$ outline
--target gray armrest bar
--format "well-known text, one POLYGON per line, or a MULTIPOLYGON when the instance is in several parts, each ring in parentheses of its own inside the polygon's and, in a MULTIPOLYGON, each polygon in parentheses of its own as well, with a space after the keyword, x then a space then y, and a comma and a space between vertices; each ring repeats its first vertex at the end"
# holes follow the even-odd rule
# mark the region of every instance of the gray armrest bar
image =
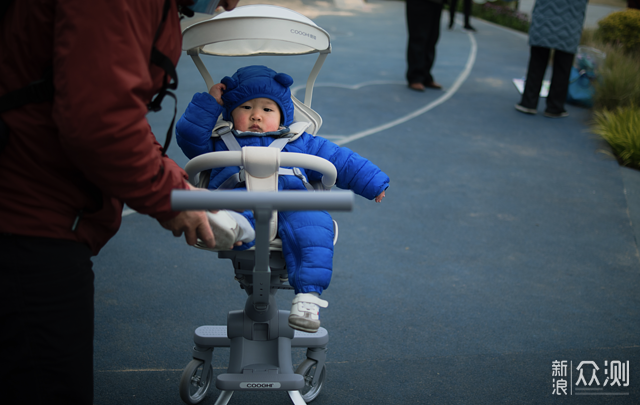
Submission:
POLYGON ((199 191, 173 190, 171 196, 171 206, 174 211, 195 210, 217 210, 222 209, 245 210, 249 209, 253 210, 264 209, 285 211, 310 210, 343 211, 351 211, 353 207, 354 195, 351 191, 316 192, 300 191, 258 192, 223 191, 199 191))
MULTIPOLYGON (((325 187, 330 188, 335 184, 337 173, 335 167, 328 161, 317 156, 305 154, 289 152, 280 152, 280 166, 287 167, 300 167, 313 170, 323 174, 322 182, 325 187)), ((185 167, 185 170, 189 176, 190 181, 195 181, 196 174, 205 170, 221 167, 236 166, 242 165, 241 151, 221 151, 219 152, 212 152, 200 155, 189 161, 185 167)))

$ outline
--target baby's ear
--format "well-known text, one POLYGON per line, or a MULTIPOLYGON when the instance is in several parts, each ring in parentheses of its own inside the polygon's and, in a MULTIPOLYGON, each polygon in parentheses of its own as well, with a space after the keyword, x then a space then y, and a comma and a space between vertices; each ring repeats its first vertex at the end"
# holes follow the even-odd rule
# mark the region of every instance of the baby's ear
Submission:
POLYGON ((274 80, 286 88, 291 86, 293 84, 293 80, 292 77, 287 74, 283 73, 278 73, 278 74, 274 76, 274 80))
POLYGON ((238 85, 237 81, 230 77, 226 76, 220 81, 226 86, 226 88, 225 92, 227 92, 236 88, 238 85))

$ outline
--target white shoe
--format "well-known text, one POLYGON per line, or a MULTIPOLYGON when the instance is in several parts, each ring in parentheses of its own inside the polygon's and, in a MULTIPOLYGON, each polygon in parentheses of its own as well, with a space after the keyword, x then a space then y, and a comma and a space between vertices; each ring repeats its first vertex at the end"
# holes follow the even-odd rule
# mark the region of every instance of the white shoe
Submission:
POLYGON ((255 232, 246 218, 236 212, 224 210, 221 210, 215 213, 207 211, 207 217, 216 242, 216 246, 212 248, 208 248, 199 238, 196 244, 197 248, 218 252, 222 250, 232 250, 238 240, 247 244, 256 238, 255 232))
POLYGON ((221 210, 216 213, 214 213, 207 211, 206 213, 215 238, 215 247, 211 250, 229 250, 233 249, 234 245, 239 239, 240 228, 236 220, 225 210, 221 210))
POLYGON ((298 293, 295 297, 292 303, 291 312, 288 319, 289 326, 294 329, 309 333, 313 333, 317 332, 320 326, 319 315, 319 307, 325 308, 328 306, 328 302, 319 298, 316 294, 310 293, 298 293))
POLYGON ((215 248, 208 248, 199 238, 195 246, 202 249, 214 251, 232 250, 236 242, 241 241, 245 243, 249 243, 255 239, 255 232, 246 218, 240 214, 233 211, 221 210, 216 213, 207 211, 206 213, 215 238, 215 248))
POLYGON ((237 242, 241 242, 248 243, 252 241, 256 238, 256 233, 247 218, 234 211, 225 210, 221 210, 215 213, 207 211, 207 217, 216 242, 216 246, 212 248, 208 248, 200 238, 196 243, 197 248, 218 252, 222 250, 232 250, 237 242))

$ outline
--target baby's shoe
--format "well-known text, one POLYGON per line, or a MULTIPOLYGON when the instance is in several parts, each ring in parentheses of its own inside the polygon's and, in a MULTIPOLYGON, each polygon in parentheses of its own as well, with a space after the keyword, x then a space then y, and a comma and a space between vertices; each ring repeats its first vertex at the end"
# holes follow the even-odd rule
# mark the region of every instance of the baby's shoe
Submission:
POLYGON ((325 308, 328 306, 328 302, 319 298, 319 296, 315 293, 298 293, 295 297, 292 303, 291 312, 288 319, 289 326, 294 329, 309 333, 313 333, 317 332, 320 326, 319 315, 319 307, 325 308))
MULTIPOLYGON (((218 251, 223 250, 231 250, 237 241, 250 242, 255 238, 255 233, 245 217, 232 211, 221 210, 215 213, 207 211, 206 213, 215 238, 216 246, 210 250, 218 251), (243 221, 243 223, 238 222, 243 221)), ((199 242, 196 246, 201 247, 202 243, 199 242)))

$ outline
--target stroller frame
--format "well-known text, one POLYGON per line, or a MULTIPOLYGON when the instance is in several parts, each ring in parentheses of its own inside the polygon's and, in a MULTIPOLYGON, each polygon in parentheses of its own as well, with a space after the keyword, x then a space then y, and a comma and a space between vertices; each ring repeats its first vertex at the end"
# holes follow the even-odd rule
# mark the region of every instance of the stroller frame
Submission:
MULTIPOLYGON (((241 193, 216 192, 208 193, 173 192, 172 201, 173 209, 253 209, 256 222, 256 250, 236 251, 218 251, 218 257, 232 260, 236 279, 248 295, 244 309, 228 312, 227 325, 207 325, 198 327, 194 333, 193 359, 184 370, 180 382, 180 395, 185 403, 196 404, 205 399, 213 379, 212 356, 214 348, 230 347, 230 358, 227 372, 217 376, 215 385, 221 392, 214 405, 226 405, 235 390, 287 391, 294 405, 303 405, 315 399, 322 389, 326 374, 325 362, 329 334, 322 326, 316 333, 295 332, 288 324, 289 311, 278 310, 274 296, 279 289, 293 289, 288 284, 286 267, 279 240, 272 240, 272 220, 275 210, 350 210, 353 204, 352 192, 316 193, 277 191, 277 186, 274 191, 241 193), (306 359, 293 371, 291 348, 307 348, 306 359)), ((183 49, 190 55, 204 79, 208 89, 215 83, 199 57, 200 53, 221 56, 287 55, 320 53, 308 79, 304 104, 292 96, 295 108, 294 121, 310 122, 307 132, 315 135, 322 124, 322 118, 310 108, 314 82, 326 57, 331 51, 329 35, 309 19, 291 10, 277 6, 255 5, 242 7, 183 27, 183 49)), ((197 184, 198 173, 209 169, 226 166, 244 166, 247 176, 262 179, 269 178, 277 180, 279 166, 304 167, 323 173, 323 187, 328 190, 335 182, 336 168, 326 160, 310 155, 281 152, 272 148, 247 148, 239 151, 213 152, 193 158, 185 168, 193 184, 197 184), (258 150, 272 149, 259 163, 249 160, 258 150)))

